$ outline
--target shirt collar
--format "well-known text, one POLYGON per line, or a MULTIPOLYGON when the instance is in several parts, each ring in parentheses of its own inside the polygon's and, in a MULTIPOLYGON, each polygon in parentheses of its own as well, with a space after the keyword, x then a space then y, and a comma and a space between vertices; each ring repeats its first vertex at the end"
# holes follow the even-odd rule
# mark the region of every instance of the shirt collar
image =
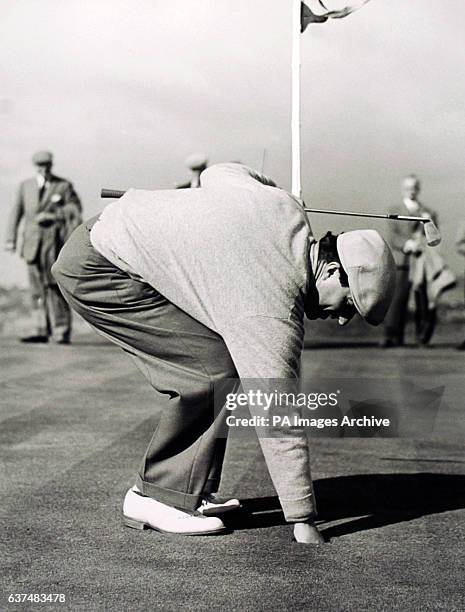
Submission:
POLYGON ((44 176, 40 174, 36 174, 36 180, 40 190, 46 183, 47 182, 44 176))

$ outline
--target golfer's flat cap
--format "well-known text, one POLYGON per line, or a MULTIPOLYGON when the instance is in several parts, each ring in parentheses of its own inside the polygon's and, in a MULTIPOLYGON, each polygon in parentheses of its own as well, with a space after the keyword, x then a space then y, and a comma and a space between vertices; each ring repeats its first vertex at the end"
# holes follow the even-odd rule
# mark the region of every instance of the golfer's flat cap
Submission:
POLYGON ((364 320, 375 326, 383 322, 393 298, 395 288, 396 270, 394 259, 389 247, 377 231, 373 230, 358 230, 340 234, 337 239, 337 249, 342 266, 347 273, 351 295, 357 310, 364 320))
POLYGON ((38 165, 43 165, 52 164, 53 162, 53 156, 51 152, 47 151, 41 151, 37 152, 33 155, 32 160, 33 164, 38 165))
POLYGON ((185 161, 187 167, 192 170, 199 170, 207 167, 208 163, 208 157, 203 153, 196 153, 189 156, 185 161))

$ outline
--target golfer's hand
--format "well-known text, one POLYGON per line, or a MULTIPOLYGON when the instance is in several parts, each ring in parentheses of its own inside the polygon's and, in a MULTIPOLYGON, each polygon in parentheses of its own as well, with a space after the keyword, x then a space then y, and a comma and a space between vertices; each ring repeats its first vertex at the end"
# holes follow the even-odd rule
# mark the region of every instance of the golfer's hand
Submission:
POLYGON ((310 522, 298 523, 294 524, 294 535, 295 539, 298 543, 307 544, 322 544, 326 542, 316 526, 313 522, 309 521, 310 522))
POLYGON ((55 223, 57 219, 56 214, 51 212, 47 212, 43 211, 44 212, 39 212, 36 216, 36 221, 39 225, 44 227, 49 226, 55 223))
POLYGON ((10 253, 14 253, 16 248, 14 242, 13 242, 10 241, 5 244, 5 251, 10 253))

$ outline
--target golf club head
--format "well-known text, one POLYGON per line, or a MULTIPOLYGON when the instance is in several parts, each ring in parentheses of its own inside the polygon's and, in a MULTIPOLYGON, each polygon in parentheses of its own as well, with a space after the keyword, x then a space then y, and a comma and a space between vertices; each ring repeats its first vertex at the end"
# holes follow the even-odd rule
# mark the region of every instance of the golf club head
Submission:
POLYGON ((436 246, 440 244, 442 239, 439 231, 435 224, 430 219, 424 223, 424 231, 428 246, 432 247, 436 246))

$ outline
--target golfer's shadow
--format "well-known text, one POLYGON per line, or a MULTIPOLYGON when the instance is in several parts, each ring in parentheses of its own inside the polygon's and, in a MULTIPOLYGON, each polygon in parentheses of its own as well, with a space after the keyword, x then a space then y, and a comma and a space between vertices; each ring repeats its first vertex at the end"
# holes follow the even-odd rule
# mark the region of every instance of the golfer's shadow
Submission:
MULTIPOLYGON (((314 482, 315 493, 318 505, 318 519, 321 523, 320 527, 326 540, 344 535, 410 520, 427 515, 465 508, 465 475, 448 475, 428 473, 418 474, 373 474, 338 477, 318 480, 314 482), (343 520, 340 524, 325 527, 325 523, 343 520)), ((230 515, 228 526, 232 529, 246 529, 267 527, 286 524, 277 497, 266 497, 242 500, 243 508, 236 516, 230 515)))

